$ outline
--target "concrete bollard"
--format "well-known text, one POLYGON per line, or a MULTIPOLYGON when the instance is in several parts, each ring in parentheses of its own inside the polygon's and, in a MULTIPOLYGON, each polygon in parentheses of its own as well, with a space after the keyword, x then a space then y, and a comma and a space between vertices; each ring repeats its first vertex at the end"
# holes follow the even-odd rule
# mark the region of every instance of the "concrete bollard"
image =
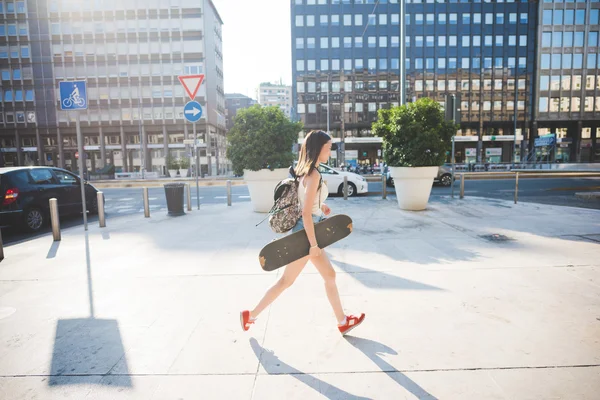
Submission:
POLYGON ((344 200, 347 200, 348 198, 348 177, 346 176, 344 176, 343 189, 344 200))
POLYGON ((387 184, 386 175, 382 173, 382 199, 386 199, 387 197, 387 184))
POLYGON ((58 202, 56 198, 51 198, 49 201, 50 211, 50 215, 53 237, 54 241, 60 241, 61 239, 60 225, 58 207, 58 202))
POLYGON ((187 211, 190 212, 192 211, 191 194, 191 189, 190 184, 186 184, 187 196, 187 211))
POLYGON ((460 174, 461 183, 460 184, 460 199, 464 199, 464 192, 465 178, 464 174, 460 174))
POLYGON ((227 204, 228 206, 232 206, 232 184, 231 180, 227 180, 227 204))
POLYGON ((146 188, 143 188, 143 196, 144 210, 144 214, 145 218, 149 218, 150 216, 149 200, 148 193, 148 188, 144 187, 146 188))
POLYGON ((97 203, 98 209, 99 225, 101 228, 106 227, 105 215, 104 198, 103 192, 99 191, 98 193, 97 191, 97 203))

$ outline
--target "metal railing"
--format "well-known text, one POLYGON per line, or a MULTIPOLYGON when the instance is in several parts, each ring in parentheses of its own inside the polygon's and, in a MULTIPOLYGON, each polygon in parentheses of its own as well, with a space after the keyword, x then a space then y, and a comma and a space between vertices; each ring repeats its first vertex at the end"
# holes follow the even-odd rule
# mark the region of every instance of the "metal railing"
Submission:
MULTIPOLYGON (((528 171, 492 172, 465 172, 457 174, 460 180, 460 191, 459 198, 463 200, 465 191, 465 181, 468 179, 475 180, 487 177, 515 179, 514 198, 514 203, 518 204, 519 184, 519 179, 528 178, 557 178, 596 177, 600 177, 600 171, 596 172, 584 171, 567 171, 545 170, 530 170, 528 171)), ((451 185, 452 198, 454 198, 454 178, 451 185)))

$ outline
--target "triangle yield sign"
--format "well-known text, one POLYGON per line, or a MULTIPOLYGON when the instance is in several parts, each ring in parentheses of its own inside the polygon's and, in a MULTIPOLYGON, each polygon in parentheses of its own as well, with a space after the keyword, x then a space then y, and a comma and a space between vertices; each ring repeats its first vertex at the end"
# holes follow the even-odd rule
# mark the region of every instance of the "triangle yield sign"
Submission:
POLYGON ((177 76, 179 80, 183 86, 191 100, 195 100, 194 99, 202 83, 205 76, 203 73, 198 75, 177 76))

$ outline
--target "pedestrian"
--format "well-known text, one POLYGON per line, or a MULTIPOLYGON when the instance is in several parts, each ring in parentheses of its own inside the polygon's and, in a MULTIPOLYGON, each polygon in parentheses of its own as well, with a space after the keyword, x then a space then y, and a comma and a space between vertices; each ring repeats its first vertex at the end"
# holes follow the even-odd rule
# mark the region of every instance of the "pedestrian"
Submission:
POLYGON ((323 185, 322 179, 318 169, 319 164, 328 161, 332 147, 331 137, 325 131, 311 131, 306 137, 300 151, 298 163, 294 171, 299 180, 298 188, 299 204, 302 210, 302 216, 292 229, 292 233, 305 229, 310 245, 309 255, 287 265, 281 278, 267 291, 254 309, 242 311, 240 315, 240 320, 243 330, 247 331, 256 320, 262 311, 267 307, 286 289, 292 285, 309 260, 316 268, 324 280, 326 293, 336 318, 338 328, 341 333, 345 334, 362 323, 365 317, 363 312, 359 317, 344 314, 336 282, 336 274, 326 253, 320 248, 316 238, 314 224, 321 221, 331 213, 331 209, 324 203, 328 196, 327 185, 323 185))

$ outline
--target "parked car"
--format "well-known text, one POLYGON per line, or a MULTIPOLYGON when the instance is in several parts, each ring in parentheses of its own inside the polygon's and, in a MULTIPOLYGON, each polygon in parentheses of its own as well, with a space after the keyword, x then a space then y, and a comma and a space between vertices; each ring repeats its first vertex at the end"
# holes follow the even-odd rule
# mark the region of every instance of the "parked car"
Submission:
MULTIPOLYGON (((451 165, 445 164, 440 166, 438 171, 438 175, 434 179, 434 184, 440 184, 444 186, 450 186, 452 182, 452 169, 451 165)), ((394 181, 392 177, 389 168, 386 173, 386 181, 388 186, 394 187, 394 181)))
POLYGON ((364 177, 356 173, 335 169, 324 164, 320 164, 318 169, 321 174, 323 179, 327 184, 328 189, 331 194, 336 193, 343 195, 343 188, 344 176, 348 176, 348 196, 354 196, 358 194, 363 194, 368 192, 368 183, 364 177))
MULTIPOLYGON (((59 216, 81 213, 82 209, 80 182, 79 176, 63 169, 48 167, 9 167, 0 169, 0 203, 0 227, 10 226, 32 232, 36 232, 42 229, 49 221, 49 199, 56 198, 58 203, 59 216)), ((92 214, 96 214, 98 210, 97 195, 98 190, 89 183, 85 182, 86 203, 87 209, 92 214)))

